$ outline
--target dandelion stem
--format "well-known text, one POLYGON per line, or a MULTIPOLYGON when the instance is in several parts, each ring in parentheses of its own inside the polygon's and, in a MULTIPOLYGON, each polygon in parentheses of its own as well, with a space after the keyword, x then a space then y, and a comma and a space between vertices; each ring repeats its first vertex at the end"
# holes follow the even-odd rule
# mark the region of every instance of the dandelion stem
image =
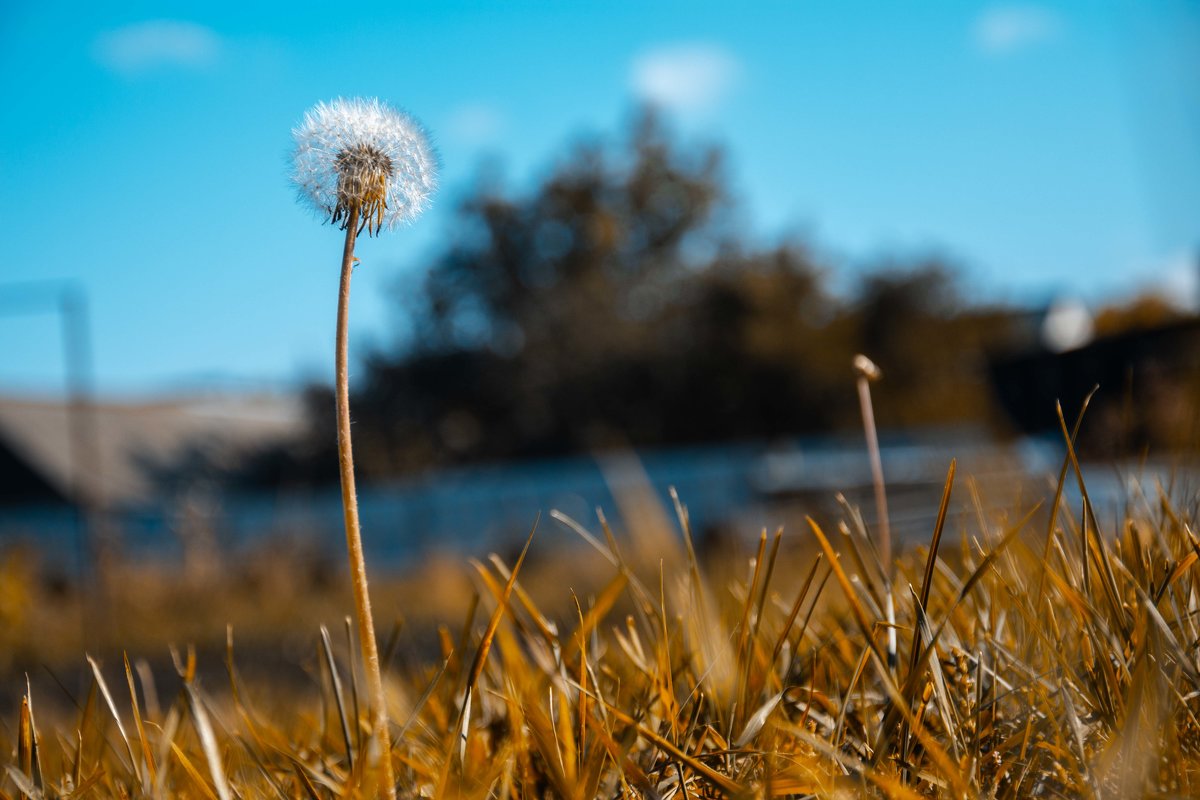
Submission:
POLYGON ((351 437, 348 380, 348 325, 350 286, 359 218, 359 209, 356 204, 349 210, 341 272, 336 334, 335 374, 339 466, 347 543, 362 654, 373 717, 373 729, 380 750, 384 796, 395 800, 395 780, 390 751, 390 734, 377 644, 369 598, 356 495, 351 437))

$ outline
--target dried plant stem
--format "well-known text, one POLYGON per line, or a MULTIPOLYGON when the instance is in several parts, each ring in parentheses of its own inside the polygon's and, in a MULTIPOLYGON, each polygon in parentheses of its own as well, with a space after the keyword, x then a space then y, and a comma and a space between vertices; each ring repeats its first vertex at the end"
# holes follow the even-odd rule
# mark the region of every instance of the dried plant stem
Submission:
POLYGON ((857 385, 871 468, 877 515, 879 554, 885 571, 891 575, 891 537, 880 451, 869 385, 869 377, 859 373, 857 385))
POLYGON ((879 556, 882 563, 887 593, 885 610, 887 618, 888 632, 887 662, 890 669, 894 669, 898 663, 895 612, 891 581, 892 573, 892 558, 891 535, 881 457, 869 384, 872 379, 878 379, 882 374, 869 359, 860 355, 854 361, 857 374, 857 385, 865 434, 869 455, 877 514, 879 556))
POLYGON ((348 324, 350 287, 359 222, 359 208, 355 206, 349 211, 341 272, 336 333, 336 402, 339 466, 347 543, 363 661, 373 718, 372 727, 381 755, 383 795, 391 800, 396 798, 394 772, 391 759, 389 727, 377 644, 369 598, 364 554, 362 544, 356 495, 350 424, 348 377, 348 324))

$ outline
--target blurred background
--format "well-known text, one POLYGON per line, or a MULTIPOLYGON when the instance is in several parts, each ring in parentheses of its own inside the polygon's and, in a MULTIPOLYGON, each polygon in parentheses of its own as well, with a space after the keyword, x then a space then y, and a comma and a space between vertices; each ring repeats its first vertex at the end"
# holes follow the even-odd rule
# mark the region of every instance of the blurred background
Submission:
POLYGON ((317 100, 376 95, 419 116, 433 134, 444 167, 433 209, 411 226, 359 244, 351 328, 354 435, 369 564, 382 573, 428 565, 436 552, 508 549, 550 508, 591 523, 598 505, 618 521, 639 486, 668 507, 667 486, 676 485, 698 536, 715 545, 804 513, 836 510, 836 491, 870 511, 869 473, 851 358, 865 352, 884 372, 872 388, 898 535, 926 536, 951 456, 996 487, 1057 471, 1063 450, 1056 400, 1071 426, 1086 395, 1100 385, 1079 435, 1098 501, 1126 496, 1112 463, 1176 474, 1200 435, 1200 8, 1194 2, 764 3, 740 7, 692 0, 685 3, 247 3, 4 4, 0 10, 0 342, 0 541, 8 554, 0 611, 30 627, 29 593, 12 575, 44 575, 38 591, 67 595, 98 558, 158 563, 204 583, 233 568, 254 591, 340 580, 342 544, 331 383, 340 233, 300 208, 287 179, 291 129, 317 100))

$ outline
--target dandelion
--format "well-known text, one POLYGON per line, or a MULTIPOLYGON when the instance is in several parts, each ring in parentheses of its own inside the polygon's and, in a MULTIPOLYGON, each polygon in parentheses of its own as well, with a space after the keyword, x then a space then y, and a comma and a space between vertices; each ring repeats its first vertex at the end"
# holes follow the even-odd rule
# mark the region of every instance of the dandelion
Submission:
POLYGON ((293 181, 303 201, 311 205, 319 216, 346 229, 356 227, 356 234, 365 230, 369 236, 413 219, 425 210, 436 187, 437 160, 424 129, 414 118, 375 99, 353 98, 318 104, 307 112, 301 126, 293 131, 295 141, 293 181), (354 223, 350 222, 353 210, 359 212, 354 223))
POLYGON ((375 99, 353 99, 318 104, 307 113, 301 125, 293 131, 295 142, 293 179, 302 200, 312 206, 318 215, 345 231, 337 320, 335 360, 338 449, 344 517, 360 640, 373 715, 373 729, 382 768, 384 796, 395 799, 395 781, 390 752, 390 736, 376 639, 370 605, 356 498, 350 425, 348 381, 348 321, 350 285, 357 235, 365 231, 369 236, 415 218, 426 208, 436 184, 437 159, 419 122, 375 99))

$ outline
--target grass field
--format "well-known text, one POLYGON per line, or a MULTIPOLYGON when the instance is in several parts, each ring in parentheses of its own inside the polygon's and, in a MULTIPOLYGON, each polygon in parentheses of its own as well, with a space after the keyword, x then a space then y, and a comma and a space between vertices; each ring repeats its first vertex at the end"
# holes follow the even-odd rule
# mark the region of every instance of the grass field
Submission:
MULTIPOLYGON (((603 521, 547 520, 576 529, 582 546, 566 553, 540 555, 536 532, 527 557, 429 565, 421 574, 375 585, 378 614, 393 732, 391 754, 402 797, 997 797, 1193 797, 1200 793, 1200 555, 1194 498, 1140 497, 1115 526, 1063 501, 1051 480, 1047 492, 1002 512, 935 526, 924 546, 902 549, 892 570, 885 570, 859 517, 764 534, 743 556, 696 556, 684 507, 673 531, 625 519, 629 536, 613 537, 603 521)), ((372 748, 357 648, 342 621, 350 602, 344 577, 315 581, 297 561, 278 555, 239 577, 192 586, 170 576, 123 573, 111 582, 105 615, 71 597, 54 599, 21 584, 22 566, 8 561, 3 612, 7 673, 29 670, 32 692, 16 677, 8 689, 11 710, 0 731, 5 762, 3 797, 374 797, 381 753, 372 748), (82 691, 56 687, 40 663, 82 665, 82 691), (88 662, 78 648, 92 646, 103 658, 88 662)), ((950 470, 946 496, 979 491, 950 470)), ((1056 487, 1076 480, 1076 470, 1066 461, 1056 487)))

